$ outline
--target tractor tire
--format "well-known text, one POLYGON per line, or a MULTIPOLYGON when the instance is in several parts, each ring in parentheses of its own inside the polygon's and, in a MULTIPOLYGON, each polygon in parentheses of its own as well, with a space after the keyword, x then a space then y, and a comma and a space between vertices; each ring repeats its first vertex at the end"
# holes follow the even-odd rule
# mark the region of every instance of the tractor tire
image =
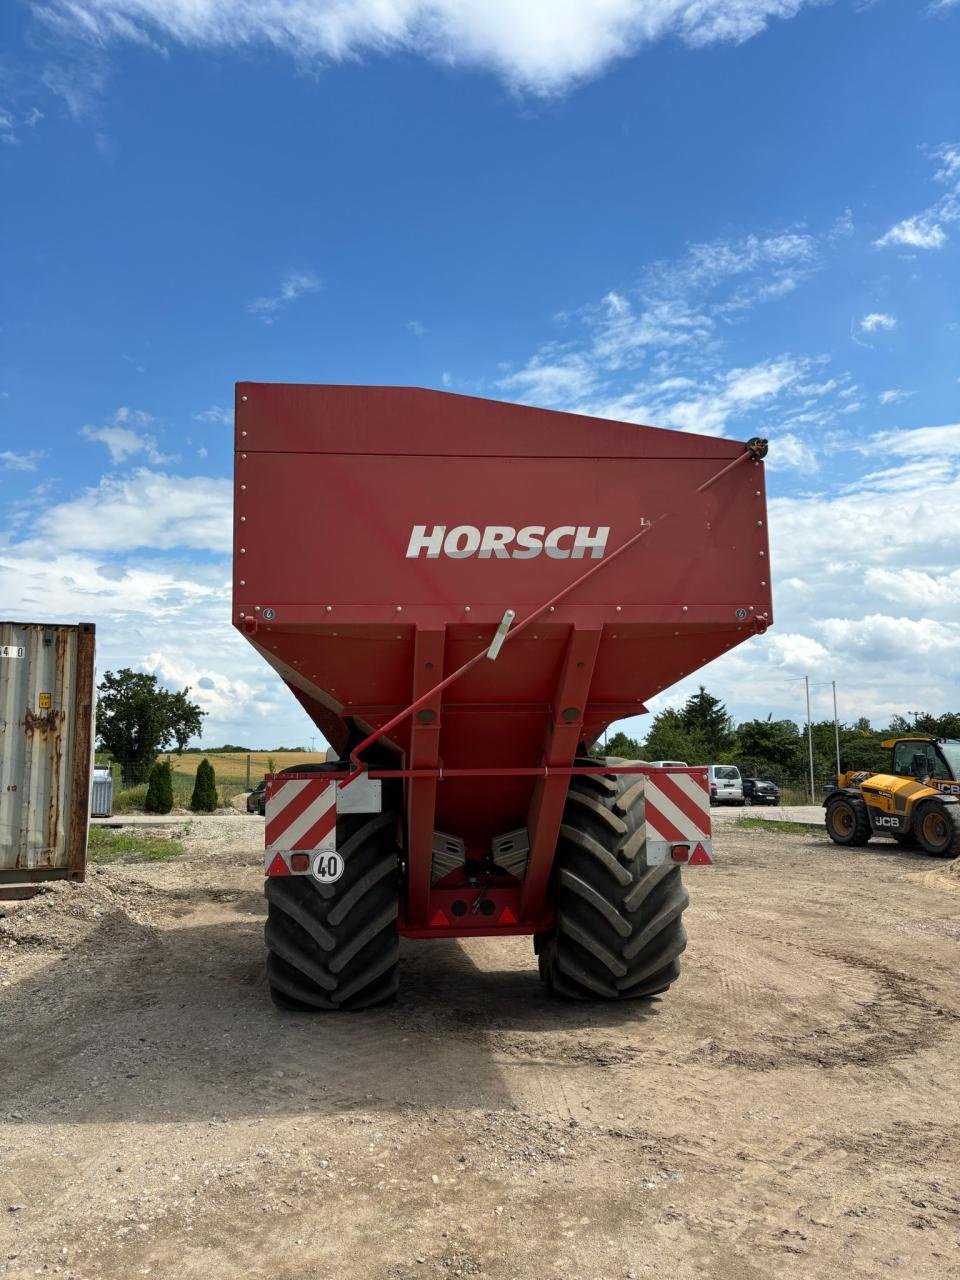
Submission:
POLYGON ((917 842, 924 851, 931 855, 952 858, 960 857, 960 806, 944 804, 936 799, 923 804, 917 815, 914 827, 914 832, 917 842))
POLYGON ((304 1012, 323 1010, 360 1010, 393 998, 398 988, 398 953, 399 863, 396 836, 397 812, 344 816, 338 820, 338 851, 345 861, 342 879, 331 885, 320 884, 311 874, 267 878, 264 886, 269 908, 264 936, 267 948, 267 975, 274 1004, 281 1009, 304 1012))
POLYGON ((865 802, 859 797, 842 796, 828 804, 825 818, 827 833, 836 844, 849 847, 866 845, 871 838, 872 830, 869 816, 865 802))
POLYGON ((557 927, 534 937, 541 977, 553 994, 579 1000, 648 998, 666 991, 679 975, 679 958, 687 943, 681 916, 689 901, 678 864, 647 865, 643 778, 632 775, 593 775, 572 777, 558 841, 554 871, 557 908, 557 927))

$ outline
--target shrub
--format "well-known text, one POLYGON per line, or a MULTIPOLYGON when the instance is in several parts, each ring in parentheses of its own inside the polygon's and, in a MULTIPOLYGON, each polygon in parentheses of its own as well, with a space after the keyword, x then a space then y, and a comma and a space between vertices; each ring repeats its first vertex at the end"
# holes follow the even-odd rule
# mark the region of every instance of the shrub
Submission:
POLYGON ((205 757, 200 763, 197 769, 196 778, 190 803, 190 808, 195 812, 214 812, 218 806, 215 773, 212 765, 205 757))
POLYGON ((144 807, 147 812, 159 814, 165 814, 170 812, 173 806, 172 773, 170 763, 157 761, 150 770, 144 807))

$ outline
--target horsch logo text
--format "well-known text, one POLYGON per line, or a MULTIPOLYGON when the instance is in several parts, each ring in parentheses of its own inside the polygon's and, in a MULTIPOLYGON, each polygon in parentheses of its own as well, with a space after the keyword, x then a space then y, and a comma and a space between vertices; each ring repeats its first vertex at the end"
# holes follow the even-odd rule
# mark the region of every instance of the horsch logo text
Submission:
POLYGON ((583 559, 589 551, 589 559, 603 558, 610 527, 562 526, 549 530, 544 526, 527 526, 519 529, 509 526, 487 526, 483 528, 463 525, 453 527, 417 525, 412 529, 406 554, 407 558, 437 559, 443 556, 459 560, 475 556, 482 559, 533 559, 543 554, 552 559, 583 559))

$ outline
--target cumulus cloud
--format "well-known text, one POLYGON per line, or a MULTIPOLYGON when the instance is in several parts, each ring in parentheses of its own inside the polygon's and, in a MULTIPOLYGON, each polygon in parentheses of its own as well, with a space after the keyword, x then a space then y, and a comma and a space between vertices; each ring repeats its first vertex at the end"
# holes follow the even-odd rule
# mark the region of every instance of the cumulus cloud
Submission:
POLYGON ((29 544, 48 547, 52 553, 59 550, 106 551, 147 547, 165 551, 180 548, 225 552, 231 545, 231 485, 228 479, 176 476, 140 469, 122 478, 106 477, 76 497, 49 507, 37 518, 29 544))
POLYGON ((272 325, 275 321, 278 314, 303 295, 318 292, 322 287, 322 281, 311 272, 292 272, 285 277, 276 294, 259 297, 247 305, 247 311, 257 317, 263 324, 272 325))
POLYGON ((895 328, 897 322, 895 317, 887 313, 872 312, 864 316, 859 322, 859 330, 864 333, 874 333, 878 331, 890 331, 895 328))
POLYGON ((158 448, 155 436, 135 429, 153 423, 153 418, 146 412, 123 406, 118 408, 110 422, 98 427, 87 425, 82 428, 80 434, 87 440, 104 444, 107 448, 112 462, 120 464, 142 453, 152 464, 160 464, 169 460, 158 448))
POLYGON ((368 54, 416 53, 441 63, 493 70, 514 87, 538 94, 553 94, 598 74, 614 60, 632 55, 655 41, 675 37, 693 48, 719 42, 739 43, 759 34, 770 20, 793 18, 805 0, 525 0, 521 5, 512 0, 275 0, 268 4, 251 4, 244 0, 205 0, 199 4, 178 0, 50 0, 41 13, 59 32, 70 32, 99 47, 122 40, 150 44, 173 41, 192 46, 245 49, 258 44, 273 46, 302 59, 345 60, 368 54))

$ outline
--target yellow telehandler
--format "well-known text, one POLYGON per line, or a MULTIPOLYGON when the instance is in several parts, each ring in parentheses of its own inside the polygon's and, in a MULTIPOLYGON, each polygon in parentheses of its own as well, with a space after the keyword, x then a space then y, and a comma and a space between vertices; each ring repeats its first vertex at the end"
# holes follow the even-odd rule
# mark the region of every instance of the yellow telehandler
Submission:
POLYGON ((873 835, 889 835, 905 846, 919 846, 928 853, 946 857, 960 857, 960 741, 919 736, 890 739, 881 744, 892 751, 891 773, 848 771, 841 774, 836 787, 825 796, 826 829, 834 843, 847 846, 864 846, 873 835))

